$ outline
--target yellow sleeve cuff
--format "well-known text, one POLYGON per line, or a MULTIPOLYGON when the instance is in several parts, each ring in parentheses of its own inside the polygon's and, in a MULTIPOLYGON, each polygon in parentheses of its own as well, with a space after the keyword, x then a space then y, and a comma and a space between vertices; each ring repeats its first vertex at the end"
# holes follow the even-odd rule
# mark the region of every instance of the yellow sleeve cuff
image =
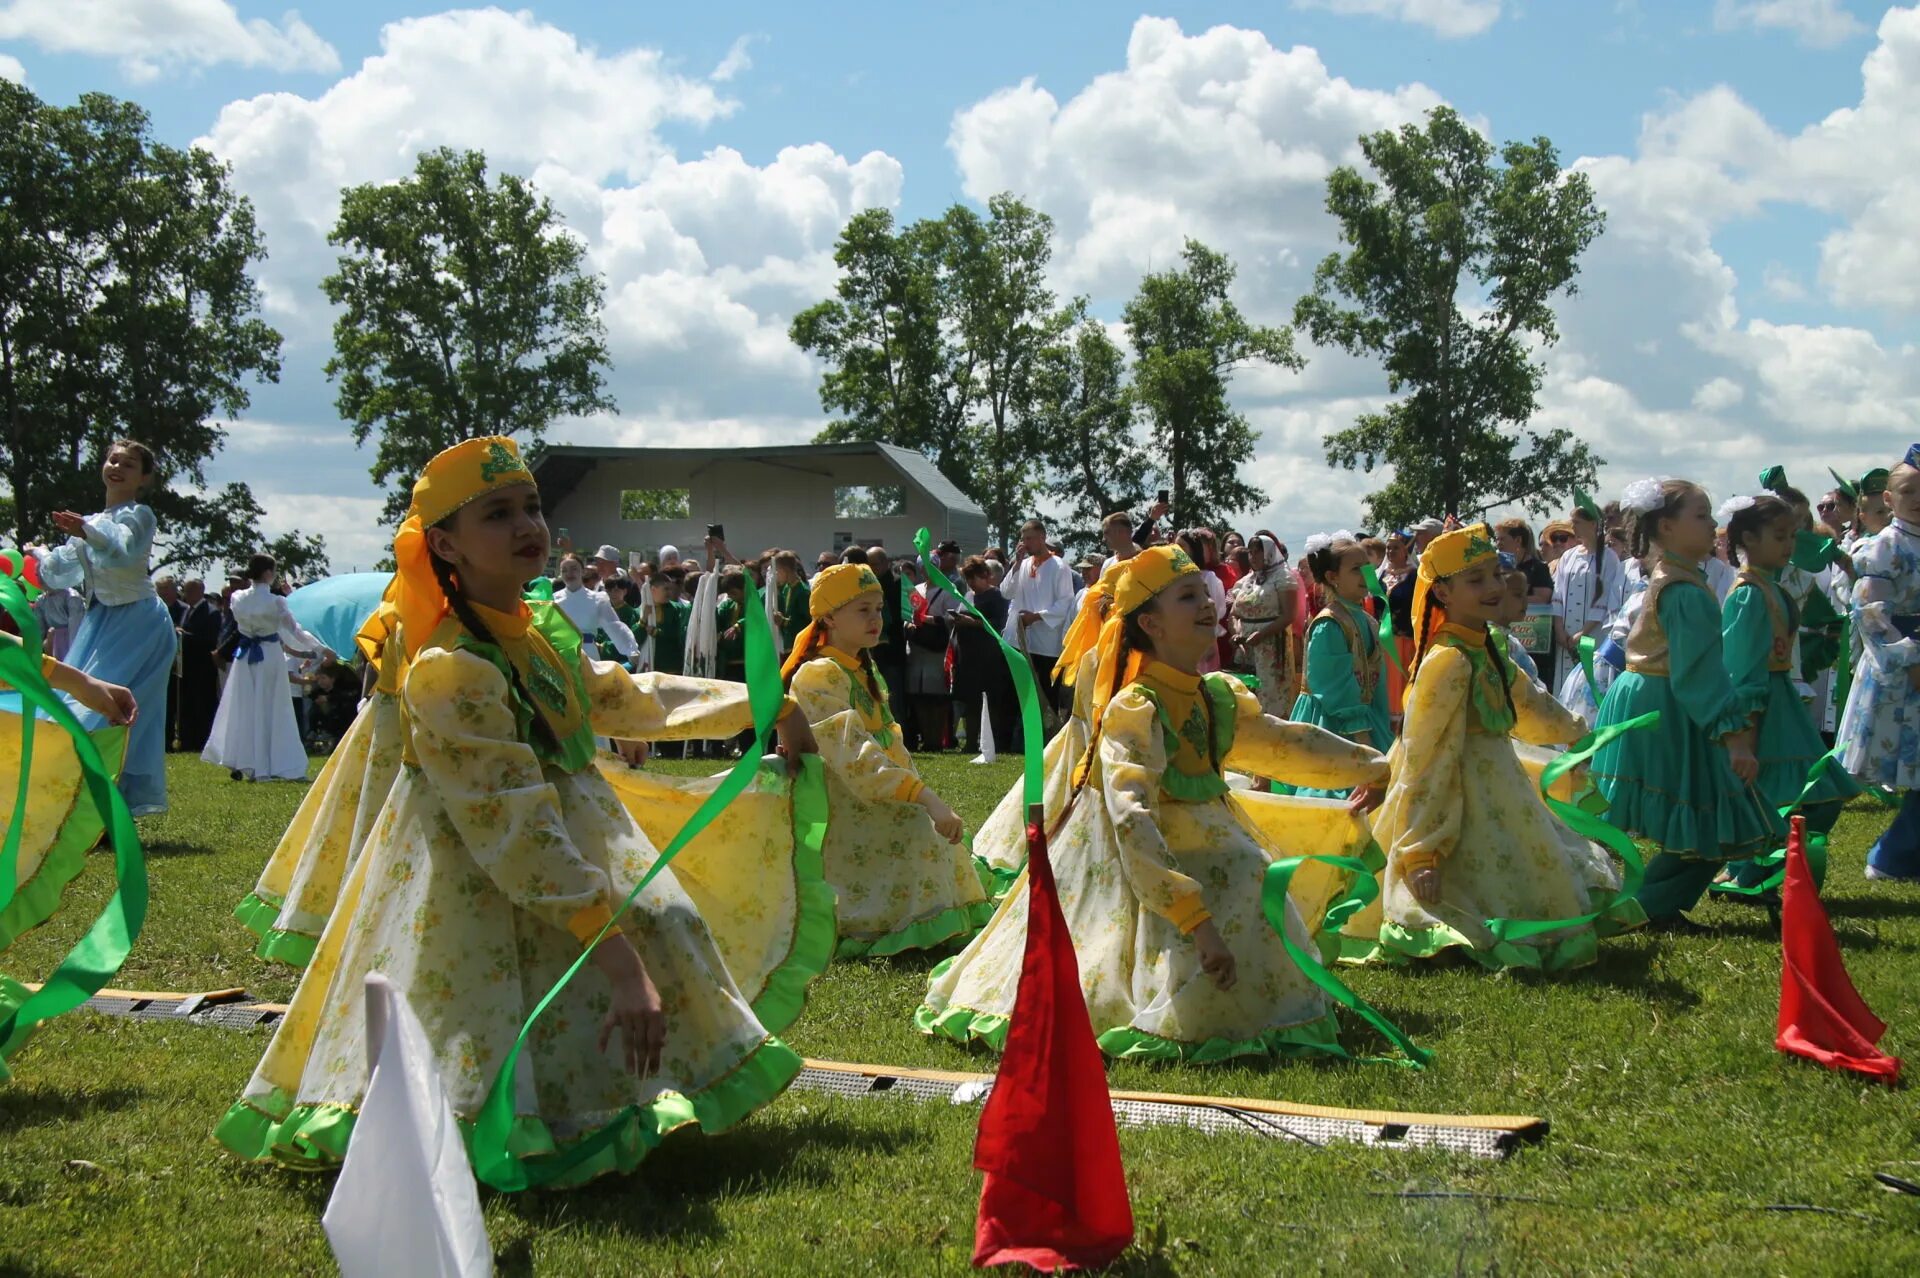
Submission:
POLYGON ((41 674, 43 678, 51 680, 56 669, 60 664, 50 653, 43 653, 41 659, 41 674))
POLYGON ((776 718, 776 723, 788 715, 798 710, 798 702, 790 692, 783 697, 782 703, 776 718))
MULTIPOLYGON (((592 943, 613 916, 611 909, 602 902, 593 904, 581 909, 568 920, 567 927, 583 947, 592 943)), ((608 935, 616 934, 619 929, 615 927, 608 935)))
POLYGON ((1440 858, 1438 854, 1432 851, 1422 850, 1401 855, 1400 862, 1403 876, 1412 874, 1420 870, 1437 868, 1440 858))
POLYGON ((1167 916, 1181 934, 1189 934, 1211 918, 1202 897, 1197 891, 1176 901, 1167 916))
POLYGON ((901 783, 894 796, 895 800, 901 802, 916 802, 926 787, 923 781, 913 777, 909 777, 901 783))

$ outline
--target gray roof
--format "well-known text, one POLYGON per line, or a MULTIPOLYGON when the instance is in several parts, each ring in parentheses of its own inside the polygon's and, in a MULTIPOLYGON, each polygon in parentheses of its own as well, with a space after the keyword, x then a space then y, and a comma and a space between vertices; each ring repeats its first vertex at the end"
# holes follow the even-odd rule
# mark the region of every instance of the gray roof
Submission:
POLYGON ((950 511, 985 518, 984 512, 939 471, 932 461, 916 451, 876 441, 838 443, 702 448, 674 448, 554 445, 542 447, 532 469, 548 501, 557 502, 567 496, 596 462, 652 457, 685 459, 708 458, 737 453, 745 460, 874 455, 884 456, 900 474, 950 511))

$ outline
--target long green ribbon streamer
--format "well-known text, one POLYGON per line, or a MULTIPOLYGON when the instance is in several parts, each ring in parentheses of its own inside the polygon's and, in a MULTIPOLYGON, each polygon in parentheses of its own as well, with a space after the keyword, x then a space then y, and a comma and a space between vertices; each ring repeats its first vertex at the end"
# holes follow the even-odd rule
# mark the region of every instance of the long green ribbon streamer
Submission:
POLYGON ((1597 707, 1601 700, 1601 693, 1598 687, 1594 664, 1596 643, 1591 634, 1580 636, 1577 642, 1577 654, 1589 693, 1597 707))
POLYGON ((148 905, 146 862, 130 812, 95 743, 41 673, 42 632, 18 582, 0 576, 0 603, 19 628, 22 644, 0 646, 0 679, 12 685, 22 696, 21 802, 6 840, 0 878, 10 900, 16 888, 19 829, 31 763, 32 732, 36 709, 44 711, 72 740, 87 791, 101 817, 115 852, 116 890, 104 909, 43 985, 0 1022, 0 1063, 15 1053, 36 1026, 86 1002, 116 975, 143 927, 148 905))
POLYGON ((984 628, 995 639, 1011 672, 1021 710, 1024 748, 1024 803, 1030 815, 1043 801, 1043 768, 1044 732, 1036 682, 1030 659, 1005 639, 968 599, 965 591, 957 587, 939 568, 932 558, 930 529, 922 527, 915 535, 913 543, 930 582, 952 594, 966 610, 981 621, 984 628))
POLYGON ((1398 655, 1393 629, 1388 594, 1374 566, 1370 562, 1361 568, 1368 593, 1380 602, 1381 612, 1378 628, 1378 641, 1391 663, 1405 680, 1407 673, 1398 655))
MULTIPOLYGON (((1750 896, 1757 896, 1777 888, 1784 882, 1786 851, 1781 847, 1754 859, 1750 862, 1757 868, 1773 871, 1763 882, 1753 885, 1743 885, 1733 882, 1715 884, 1712 889, 1716 894, 1750 896)), ((1801 791, 1794 800, 1778 809, 1781 819, 1788 819, 1805 804, 1824 777, 1836 764, 1844 745, 1837 745, 1813 763, 1801 791)), ((1807 853, 1810 859, 1825 856, 1828 840, 1824 834, 1808 833, 1807 838, 1807 853)), ((1895 806, 1896 802, 1880 791, 1870 787, 1865 790, 1886 806, 1895 806)))
POLYGON ((1316 861, 1352 873, 1353 890, 1328 910, 1329 923, 1335 911, 1341 911, 1341 922, 1376 897, 1380 891, 1372 869, 1360 858, 1344 856, 1308 855, 1278 859, 1267 868, 1263 881, 1261 903, 1264 916, 1302 972, 1326 994, 1370 1024, 1405 1055, 1393 1063, 1420 1070, 1431 1061, 1433 1053, 1416 1045, 1406 1034, 1351 989, 1321 962, 1292 939, 1286 926, 1290 883, 1297 869, 1307 861, 1316 861))
POLYGON ((1576 804, 1563 801, 1549 793, 1563 775, 1590 760, 1592 756, 1624 733, 1657 725, 1661 712, 1654 711, 1591 733, 1546 766, 1540 778, 1539 789, 1545 804, 1561 821, 1580 836, 1603 845, 1621 859, 1624 869, 1621 890, 1601 908, 1575 918, 1538 920, 1488 919, 1484 924, 1498 942, 1514 942, 1555 930, 1589 925, 1620 904, 1636 896, 1644 881, 1645 865, 1630 836, 1576 804))
POLYGON ((625 1136, 628 1121, 639 1113, 640 1104, 629 1105, 598 1131, 561 1153, 529 1159, 516 1158, 508 1149, 515 1118, 515 1079, 518 1061, 535 1024, 587 963, 591 955, 653 879, 754 779, 784 697, 771 636, 752 576, 747 577, 744 616, 748 689, 755 730, 755 748, 745 753, 717 789, 693 813, 601 929, 528 1016, 495 1077, 468 1142, 476 1178, 497 1190, 511 1192, 548 1185, 625 1136))

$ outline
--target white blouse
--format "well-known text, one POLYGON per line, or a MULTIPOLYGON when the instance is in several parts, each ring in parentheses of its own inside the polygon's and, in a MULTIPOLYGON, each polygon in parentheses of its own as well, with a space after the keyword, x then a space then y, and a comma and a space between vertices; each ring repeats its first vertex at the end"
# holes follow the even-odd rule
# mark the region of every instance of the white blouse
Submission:
POLYGON ((257 638, 276 635, 287 645, 314 655, 326 649, 324 642, 300 626, 291 614, 284 597, 276 594, 269 587, 256 584, 234 592, 230 600, 230 612, 240 635, 257 638))
POLYGON ((42 579, 49 588, 77 588, 102 605, 125 605, 156 596, 148 564, 158 525, 149 507, 129 501, 86 517, 83 536, 69 538, 64 545, 39 553, 42 579))
POLYGON ((1602 547, 1597 569, 1594 559, 1585 546, 1575 546, 1563 553, 1555 566, 1553 601, 1563 617, 1569 637, 1591 632, 1602 635, 1624 606, 1626 595, 1626 575, 1620 559, 1611 548, 1602 547))

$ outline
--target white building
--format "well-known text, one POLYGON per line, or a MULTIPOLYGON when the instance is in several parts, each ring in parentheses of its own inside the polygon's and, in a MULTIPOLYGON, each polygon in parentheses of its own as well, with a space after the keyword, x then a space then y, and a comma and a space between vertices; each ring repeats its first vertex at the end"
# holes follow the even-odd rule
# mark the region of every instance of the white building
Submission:
POLYGON ((707 526, 719 523, 733 552, 749 558, 770 547, 793 548, 811 571, 819 552, 880 543, 896 555, 911 554, 914 532, 928 527, 935 543, 954 538, 970 554, 987 547, 987 517, 920 453, 879 442, 759 447, 661 448, 549 446, 533 468, 556 542, 563 532, 583 554, 605 544, 652 559, 662 545, 673 544, 685 555, 700 557, 707 526))

